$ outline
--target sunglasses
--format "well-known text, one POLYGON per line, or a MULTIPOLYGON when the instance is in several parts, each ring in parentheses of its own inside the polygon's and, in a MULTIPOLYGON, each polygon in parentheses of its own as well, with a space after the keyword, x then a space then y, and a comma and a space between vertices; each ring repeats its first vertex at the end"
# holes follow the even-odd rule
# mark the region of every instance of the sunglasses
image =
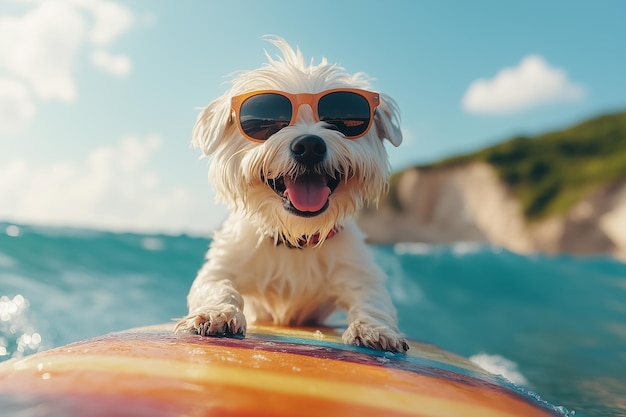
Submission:
POLYGON ((247 139, 257 142, 263 142, 282 129, 295 123, 298 109, 303 105, 309 105, 313 110, 316 122, 324 122, 332 129, 339 131, 348 139, 356 139, 365 135, 371 127, 375 110, 379 104, 379 94, 374 92, 356 89, 334 89, 316 93, 306 93, 294 94, 272 90, 261 90, 233 97, 231 103, 239 129, 247 139))

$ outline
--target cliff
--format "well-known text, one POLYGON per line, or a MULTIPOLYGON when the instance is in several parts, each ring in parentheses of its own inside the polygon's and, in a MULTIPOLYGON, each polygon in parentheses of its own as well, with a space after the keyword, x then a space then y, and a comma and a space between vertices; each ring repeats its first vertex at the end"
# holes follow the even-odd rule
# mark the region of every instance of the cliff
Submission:
POLYGON ((564 130, 530 138, 515 138, 477 152, 452 158, 429 165, 410 168, 394 175, 390 192, 377 208, 363 209, 358 222, 372 243, 408 242, 443 243, 467 241, 488 243, 518 252, 572 253, 577 255, 610 254, 626 260, 626 112, 598 117, 564 130))

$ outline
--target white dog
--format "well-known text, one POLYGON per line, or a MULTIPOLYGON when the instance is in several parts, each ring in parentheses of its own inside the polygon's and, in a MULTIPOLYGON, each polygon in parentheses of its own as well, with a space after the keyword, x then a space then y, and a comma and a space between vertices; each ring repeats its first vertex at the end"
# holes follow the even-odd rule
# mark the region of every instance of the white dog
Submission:
POLYGON ((283 55, 274 60, 266 53, 269 62, 259 69, 242 73, 232 81, 231 90, 207 106, 200 114, 194 129, 193 144, 212 157, 208 176, 220 199, 233 211, 222 229, 217 232, 188 296, 189 314, 176 324, 176 331, 189 331, 204 335, 245 335, 247 321, 269 321, 279 325, 303 325, 320 324, 336 309, 346 309, 349 326, 342 336, 345 343, 398 352, 407 351, 408 345, 398 328, 395 308, 384 286, 385 275, 375 264, 354 219, 360 207, 369 202, 375 202, 387 188, 390 171, 383 138, 398 146, 401 142, 398 107, 389 97, 372 92, 363 74, 348 75, 343 69, 324 60, 318 65, 307 65, 299 49, 295 51, 279 37, 270 40, 283 55))

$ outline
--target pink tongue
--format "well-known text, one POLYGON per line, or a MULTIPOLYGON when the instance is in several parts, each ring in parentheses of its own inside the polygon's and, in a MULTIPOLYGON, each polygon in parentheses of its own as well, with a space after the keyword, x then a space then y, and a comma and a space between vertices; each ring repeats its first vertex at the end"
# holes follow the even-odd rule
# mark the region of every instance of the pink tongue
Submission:
POLYGON ((326 181, 321 175, 313 174, 304 174, 295 179, 285 176, 284 181, 286 188, 285 195, 296 209, 303 212, 315 212, 321 210, 326 203, 331 192, 330 188, 326 185, 326 181))

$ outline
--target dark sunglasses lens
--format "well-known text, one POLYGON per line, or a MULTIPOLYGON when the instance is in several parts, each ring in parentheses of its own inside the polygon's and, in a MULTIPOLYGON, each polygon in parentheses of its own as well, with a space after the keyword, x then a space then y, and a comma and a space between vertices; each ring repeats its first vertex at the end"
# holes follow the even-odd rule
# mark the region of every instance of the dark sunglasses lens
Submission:
POLYGON ((264 93, 250 97, 243 102, 240 109, 240 123, 243 130, 250 137, 257 140, 266 140, 281 129, 288 126, 290 122, 292 114, 292 108, 290 100, 286 97, 279 94, 271 93, 264 93))
POLYGON ((364 134, 369 125, 370 119, 370 107, 366 98, 358 94, 351 92, 332 92, 320 98, 318 105, 318 112, 320 120, 329 124, 335 129, 341 132, 347 137, 355 137, 364 134))

